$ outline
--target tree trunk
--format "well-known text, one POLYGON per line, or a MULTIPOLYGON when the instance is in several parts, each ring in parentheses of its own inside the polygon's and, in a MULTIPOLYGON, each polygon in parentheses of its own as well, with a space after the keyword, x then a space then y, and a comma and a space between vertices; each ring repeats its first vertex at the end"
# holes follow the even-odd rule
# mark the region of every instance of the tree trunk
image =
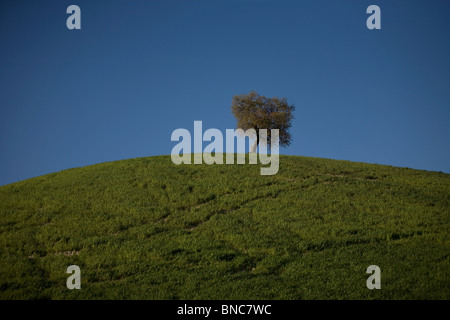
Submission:
POLYGON ((250 151, 250 153, 256 153, 257 147, 257 141, 255 140, 251 146, 250 151))
POLYGON ((256 153, 257 151, 257 147, 259 143, 259 133, 257 128, 257 126, 255 130, 256 132, 256 139, 253 143, 250 149, 250 153, 256 153))

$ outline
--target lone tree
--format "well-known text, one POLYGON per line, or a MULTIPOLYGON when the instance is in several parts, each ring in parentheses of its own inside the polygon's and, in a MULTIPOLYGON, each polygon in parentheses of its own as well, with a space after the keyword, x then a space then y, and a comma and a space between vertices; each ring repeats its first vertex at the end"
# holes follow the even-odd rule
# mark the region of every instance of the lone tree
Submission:
POLYGON ((233 97, 231 106, 232 112, 237 120, 237 127, 244 130, 253 129, 256 131, 256 139, 251 148, 250 152, 255 152, 260 140, 259 133, 259 129, 267 129, 268 144, 270 144, 271 138, 271 133, 270 129, 279 129, 279 146, 288 146, 291 140, 291 136, 289 132, 293 118, 293 112, 296 108, 292 105, 289 105, 286 99, 277 97, 269 98, 259 95, 256 91, 251 91, 250 93, 242 95, 237 95, 233 97))

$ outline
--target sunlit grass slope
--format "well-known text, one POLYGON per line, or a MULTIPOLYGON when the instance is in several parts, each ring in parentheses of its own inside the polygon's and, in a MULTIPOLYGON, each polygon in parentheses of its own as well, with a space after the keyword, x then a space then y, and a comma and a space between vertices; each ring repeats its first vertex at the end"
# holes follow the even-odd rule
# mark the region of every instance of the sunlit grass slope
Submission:
POLYGON ((0 187, 0 299, 33 298, 72 299, 146 299, 450 299, 450 242, 449 238, 450 208, 450 178, 448 174, 369 164, 293 156, 281 156, 279 173, 273 176, 260 176, 260 165, 173 165, 169 155, 104 163, 55 173, 0 187), (81 290, 69 290, 66 286, 68 265, 78 265, 81 270, 81 290), (371 264, 381 268, 381 290, 368 290, 366 269, 371 264))

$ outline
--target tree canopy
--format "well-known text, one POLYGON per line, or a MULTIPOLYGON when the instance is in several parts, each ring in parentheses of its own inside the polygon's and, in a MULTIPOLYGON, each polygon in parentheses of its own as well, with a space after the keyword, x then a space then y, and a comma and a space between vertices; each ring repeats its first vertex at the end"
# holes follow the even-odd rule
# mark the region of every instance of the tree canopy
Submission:
POLYGON ((256 145, 259 144, 259 129, 267 129, 268 143, 269 145, 271 134, 270 129, 279 129, 279 146, 288 146, 291 141, 291 135, 289 131, 294 117, 293 112, 295 109, 294 105, 289 105, 286 98, 281 98, 275 97, 269 98, 259 95, 255 90, 247 94, 237 95, 233 97, 231 106, 232 112, 237 121, 237 127, 244 130, 255 129, 257 134, 256 139, 256 145))

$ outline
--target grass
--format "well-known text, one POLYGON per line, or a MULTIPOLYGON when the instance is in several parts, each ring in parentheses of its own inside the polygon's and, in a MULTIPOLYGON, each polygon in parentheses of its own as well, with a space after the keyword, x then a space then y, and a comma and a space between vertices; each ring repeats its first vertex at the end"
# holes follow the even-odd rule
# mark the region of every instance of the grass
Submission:
POLYGON ((0 187, 0 299, 450 299, 450 241, 448 236, 450 208, 450 174, 344 161, 281 155, 278 175, 260 176, 260 165, 173 165, 168 155, 111 162, 67 170, 0 187), (81 268, 81 290, 68 290, 66 268, 73 263, 81 268), (368 265, 378 265, 381 270, 381 290, 369 290, 366 286, 368 265))

